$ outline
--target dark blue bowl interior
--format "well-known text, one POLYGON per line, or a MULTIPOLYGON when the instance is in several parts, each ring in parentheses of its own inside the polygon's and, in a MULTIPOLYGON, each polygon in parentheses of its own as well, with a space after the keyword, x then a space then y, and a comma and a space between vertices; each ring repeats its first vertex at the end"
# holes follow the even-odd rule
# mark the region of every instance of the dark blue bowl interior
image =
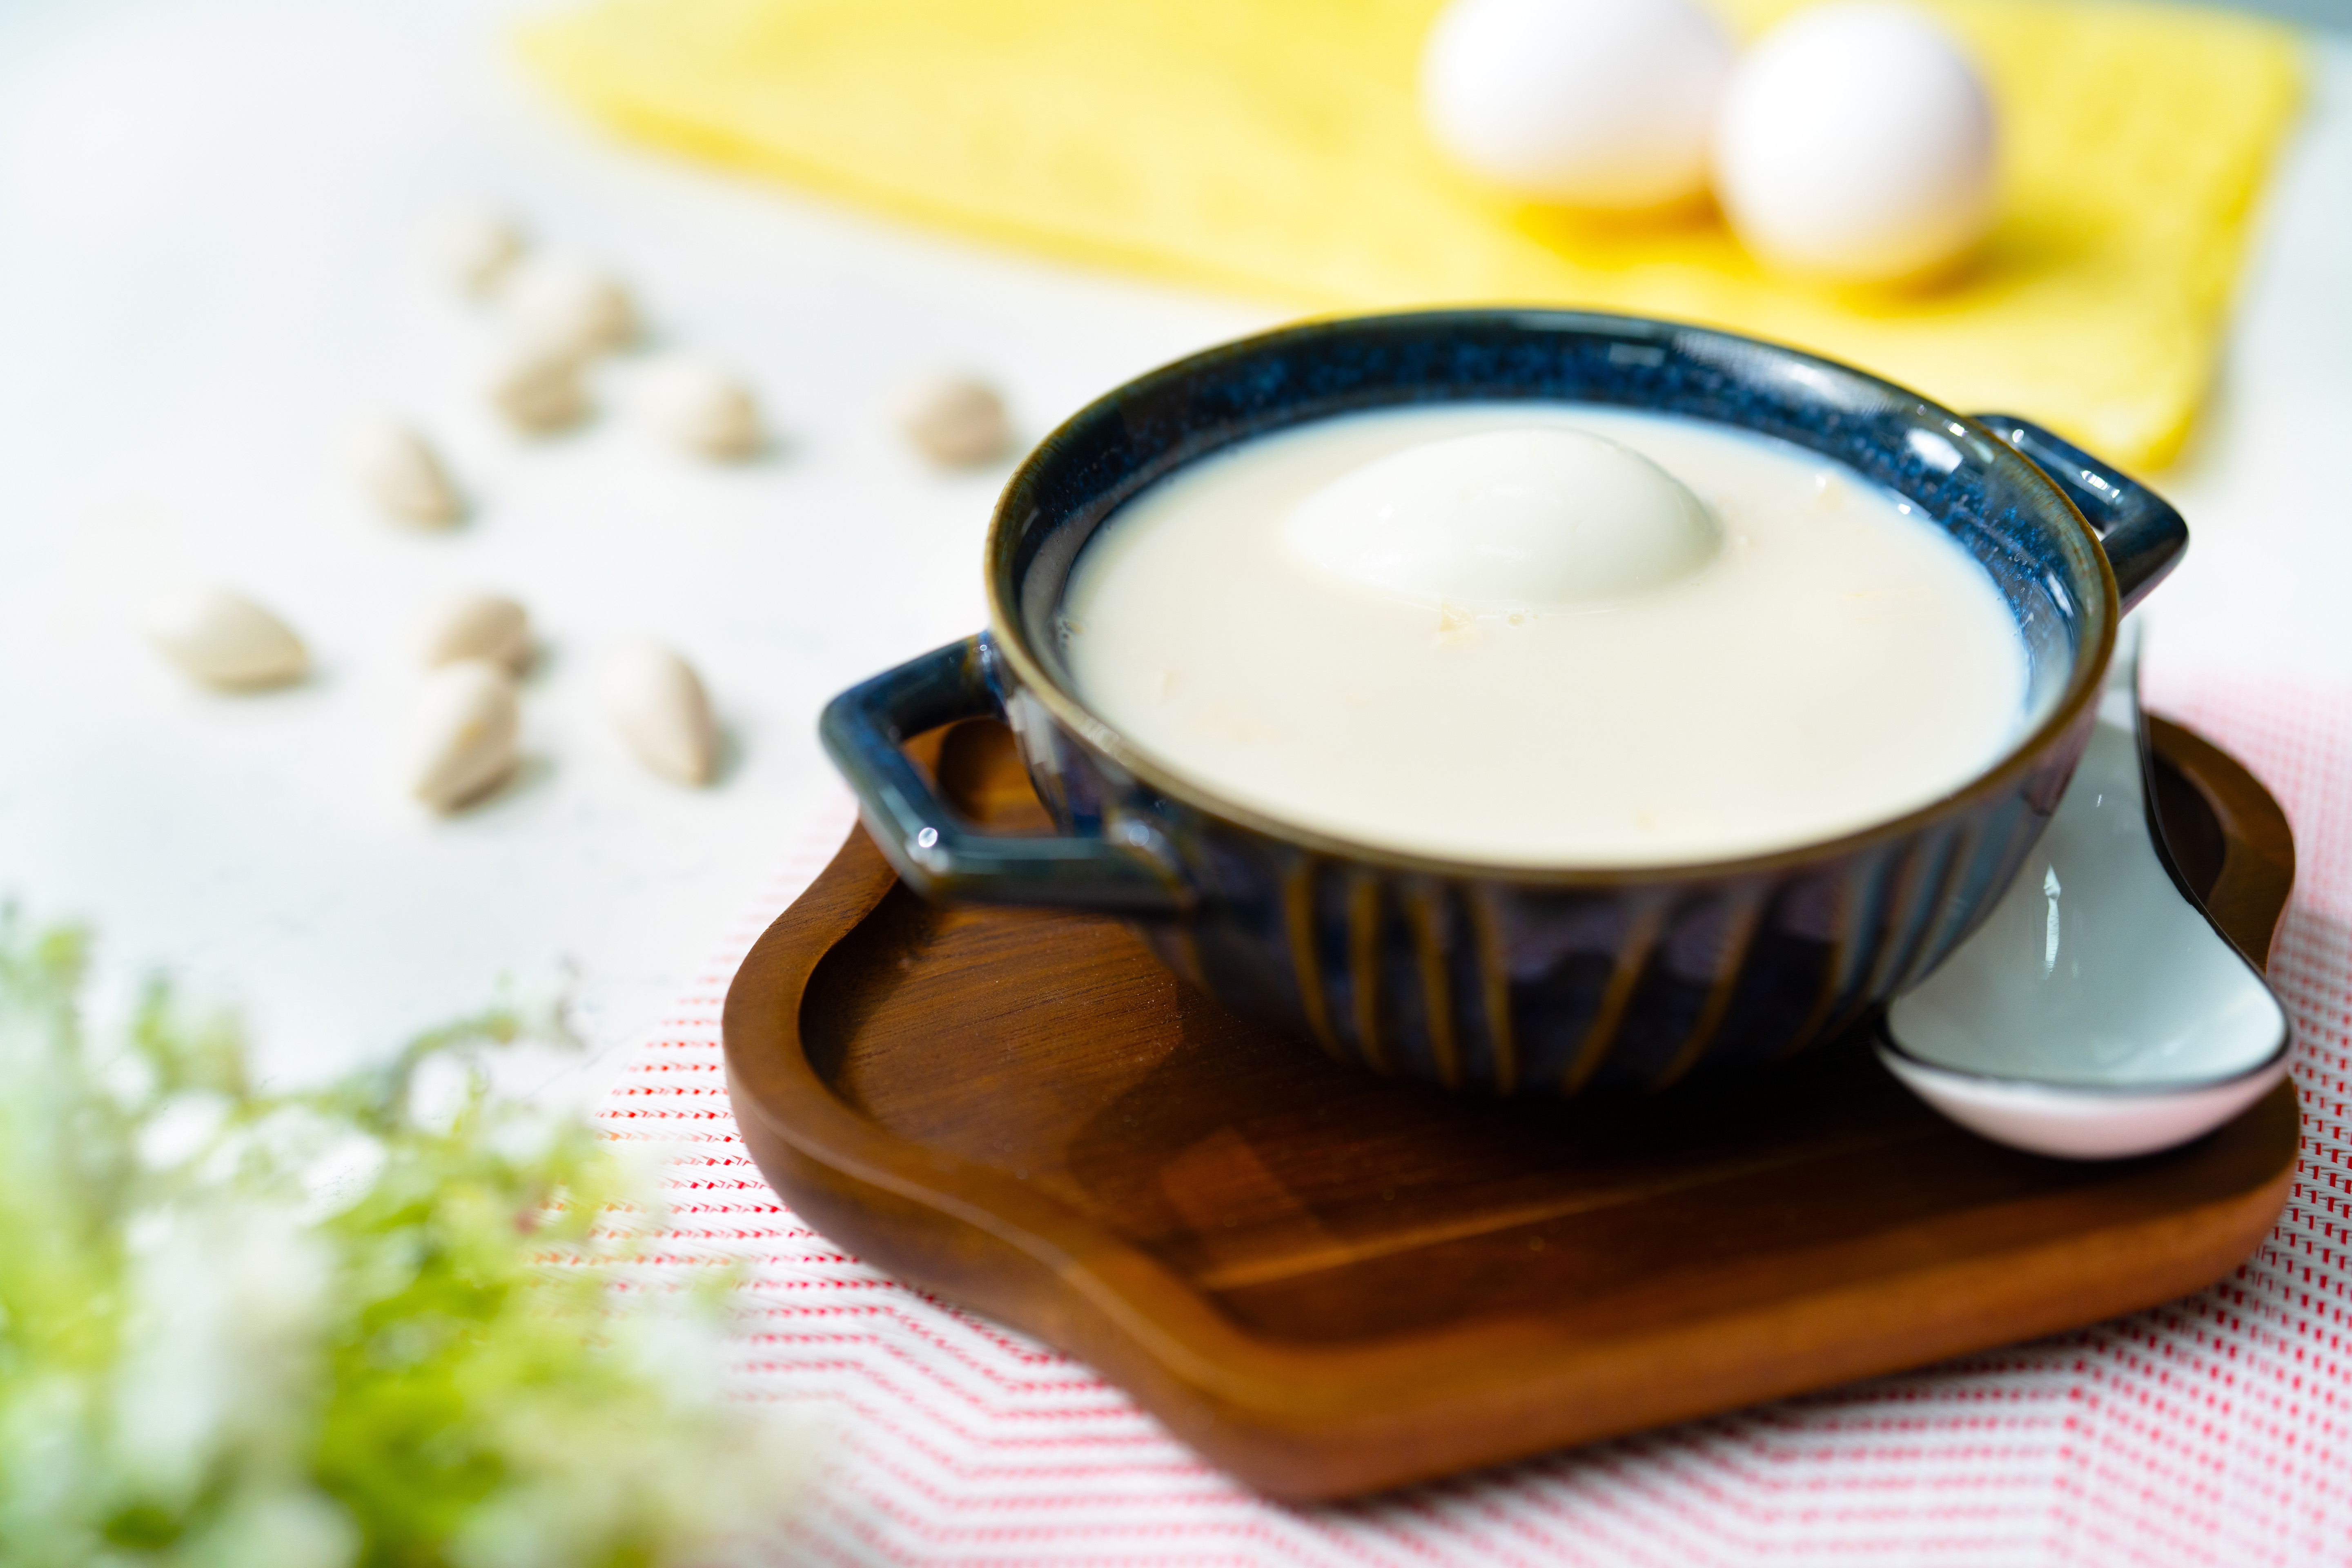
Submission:
POLYGON ((1693 417, 1775 437, 1836 459, 1907 500, 1981 562, 2011 611, 2030 659, 2023 728, 2029 731, 2058 702, 2105 599, 2097 546, 2062 496, 2037 469, 1977 424, 1883 380, 1792 350, 1674 323, 1558 310, 1473 310, 1339 320, 1290 328, 1213 350, 1159 370, 1089 405, 1045 440, 1007 486, 989 562, 996 604, 1012 608, 1024 649, 1075 701, 1053 625, 1072 565, 1095 531, 1139 489, 1205 453, 1271 430, 1349 412, 1418 403, 1524 400, 1611 405, 1693 417))

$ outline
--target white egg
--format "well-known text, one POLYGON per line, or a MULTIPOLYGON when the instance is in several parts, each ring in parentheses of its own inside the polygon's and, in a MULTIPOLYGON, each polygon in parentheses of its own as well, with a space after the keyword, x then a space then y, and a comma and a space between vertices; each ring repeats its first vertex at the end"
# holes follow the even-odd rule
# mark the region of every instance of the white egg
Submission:
POLYGON ((1634 211, 1670 205, 1698 195, 1705 184, 1708 127, 1732 58, 1732 46, 1715 19, 1688 0, 1454 0, 1433 26, 1423 55, 1421 86, 1424 118, 1436 142, 1469 170, 1505 186, 1553 201, 1595 209, 1634 211))
POLYGON ((1734 229, 1751 250, 1774 266, 1842 280, 1894 281, 1933 272, 1964 255, 1987 232, 1995 208, 1996 125, 1989 96, 1974 65, 1950 37, 1930 18, 1901 6, 1858 0, 1805 11, 1766 35, 1734 69, 1716 126, 1713 154, 1716 192, 1734 229))
POLYGON ((1627 597, 1691 575, 1713 558, 1722 540, 1718 521, 1688 489, 1645 457, 1598 436, 1560 428, 1518 428, 1423 442, 1358 467, 1307 496, 1281 524, 1285 545, 1324 570, 1421 602, 1475 607, 1558 608, 1627 597))

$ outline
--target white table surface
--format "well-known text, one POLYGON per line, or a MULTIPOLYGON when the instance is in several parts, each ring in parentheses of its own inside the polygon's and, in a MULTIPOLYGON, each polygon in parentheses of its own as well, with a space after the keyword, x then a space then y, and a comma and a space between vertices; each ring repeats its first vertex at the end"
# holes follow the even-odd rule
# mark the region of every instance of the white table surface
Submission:
MULTIPOLYGON (((813 738, 818 706, 846 683, 981 625, 979 548, 1003 471, 938 477, 900 448, 878 412, 903 375, 940 363, 973 365, 1003 384, 1030 437, 1117 382, 1180 353, 1280 319, 1280 306, 1181 293, 1004 256, 614 145, 549 100, 513 64, 502 31, 521 7, 450 0, 0 0, 0 897, 96 927, 107 991, 157 965, 242 1008, 272 1069, 306 1075, 363 1060, 511 985, 529 995, 569 989, 581 1031, 603 1058, 655 1025, 814 807, 837 789, 813 738), (423 215, 460 196, 508 204, 545 240, 602 258, 635 285, 661 342, 708 350, 742 367, 772 408, 782 449, 739 470, 672 458, 612 413, 573 437, 531 445, 502 434, 467 388, 487 323, 421 279, 412 242, 423 215), (402 798, 385 755, 409 684, 402 633, 433 593, 472 584, 510 591, 529 603, 548 650, 525 691, 526 773, 518 786, 474 813, 438 821, 402 798), (135 638, 129 607, 146 583, 194 573, 241 584, 288 616, 313 647, 316 677, 284 693, 227 698, 194 689, 135 638), (604 640, 643 630, 672 641, 699 665, 730 738, 731 761, 713 789, 683 791, 641 773, 597 721, 583 674, 604 640), (369 518, 341 492, 326 458, 338 422, 372 406, 410 413, 439 437, 480 505, 471 525, 446 537, 403 532, 369 518)), ((2337 469, 2352 441, 2352 43, 2324 46, 2312 112, 2273 194, 2219 396, 2187 458, 2158 479, 2190 517, 2196 548, 2152 610, 2154 662, 2352 679, 2352 503, 2337 469)))

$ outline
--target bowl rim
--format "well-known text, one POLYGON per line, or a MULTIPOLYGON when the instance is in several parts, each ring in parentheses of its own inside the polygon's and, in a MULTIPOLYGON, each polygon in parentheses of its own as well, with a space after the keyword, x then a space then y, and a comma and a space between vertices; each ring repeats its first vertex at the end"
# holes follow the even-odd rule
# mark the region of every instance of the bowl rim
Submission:
POLYGON ((2086 729, 2117 638, 2119 599, 2114 573, 2096 532, 2054 480, 1982 423, 1901 384, 1833 359, 1778 342, 1665 319, 1535 306, 1497 306, 1321 316, 1213 345, 1123 382, 1071 414, 1028 453, 1008 479, 992 510, 983 551, 983 576, 992 652, 1058 723, 1157 793, 1263 837, 1330 858, 1374 866, 1391 872, 1459 880, 1498 880, 1538 886, 1605 889, 1761 879, 1891 847, 1952 816, 2010 795, 2074 728, 2086 729), (1079 428, 1225 362, 1374 327, 1412 323, 1541 324, 1547 336, 1579 331, 1621 337, 1651 336, 1673 343, 1702 338, 1856 381, 1985 438, 1995 454, 1991 467, 2046 499, 2078 531, 2099 574, 2100 594, 2077 605, 2091 634, 2063 689, 2043 720, 1961 785, 1898 815, 1837 836, 1749 855, 1711 860, 1602 866, 1486 861, 1415 852, 1310 827, 1234 800, 1130 742, 1063 685, 1030 647, 1015 605, 1013 567, 1016 500, 1079 428))

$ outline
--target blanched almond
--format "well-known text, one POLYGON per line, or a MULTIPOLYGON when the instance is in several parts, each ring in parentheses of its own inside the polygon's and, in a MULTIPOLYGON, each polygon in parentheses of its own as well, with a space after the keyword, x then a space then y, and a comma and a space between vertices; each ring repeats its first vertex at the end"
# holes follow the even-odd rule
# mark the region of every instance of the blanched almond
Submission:
POLYGON ((503 666, 469 658, 442 666, 428 676, 416 693, 407 721, 401 760, 404 783, 415 797, 437 811, 450 812, 488 794, 510 774, 516 763, 520 713, 515 683, 503 666))
POLYGON ((614 647, 604 655, 598 670, 598 695, 608 721, 636 757, 652 771, 683 784, 709 784, 716 770, 718 734, 705 689, 693 669, 677 654, 654 642, 639 640, 614 647))
POLYGON ((966 466, 987 461, 1003 452, 1011 433, 1002 398, 989 384, 964 375, 940 374, 927 377, 905 388, 895 404, 896 420, 910 442, 929 460, 944 466, 966 466))
POLYGON ((484 379, 484 389, 491 404, 514 427, 526 434, 547 434, 572 426, 586 416, 592 406, 577 358, 537 342, 515 341, 503 345, 492 358, 484 379))
POLYGON ((519 336, 553 353, 583 361, 601 353, 626 346, 638 333, 637 311, 627 291, 617 280, 580 257, 559 254, 531 257, 517 266, 504 290, 504 309, 519 336))
POLYGON ((350 480, 379 510, 400 521, 427 527, 446 527, 458 521, 463 510, 458 495, 432 448, 415 429, 387 416, 365 416, 347 423, 339 438, 340 459, 350 480))
POLYGON ((466 295, 481 296, 492 291, 524 250, 517 226, 495 207, 464 202, 443 208, 427 217, 418 239, 425 268, 438 280, 466 295))
POLYGON ((530 664, 534 647, 528 613, 519 602, 504 596, 463 591, 446 595, 430 605, 418 623, 415 647, 420 662, 429 668, 466 659, 482 659, 519 673, 530 664))
POLYGON ((151 643, 191 676, 212 686, 236 690, 281 686, 300 679, 310 667, 307 651, 299 638, 275 615, 246 596, 215 584, 192 583, 167 586, 152 592, 140 605, 137 623, 151 643))
POLYGON ((681 354, 666 357, 646 367, 638 381, 635 405, 643 423, 660 437, 692 453, 720 459, 743 458, 756 451, 762 442, 762 428, 757 404, 750 391, 719 364, 698 356, 681 354))

